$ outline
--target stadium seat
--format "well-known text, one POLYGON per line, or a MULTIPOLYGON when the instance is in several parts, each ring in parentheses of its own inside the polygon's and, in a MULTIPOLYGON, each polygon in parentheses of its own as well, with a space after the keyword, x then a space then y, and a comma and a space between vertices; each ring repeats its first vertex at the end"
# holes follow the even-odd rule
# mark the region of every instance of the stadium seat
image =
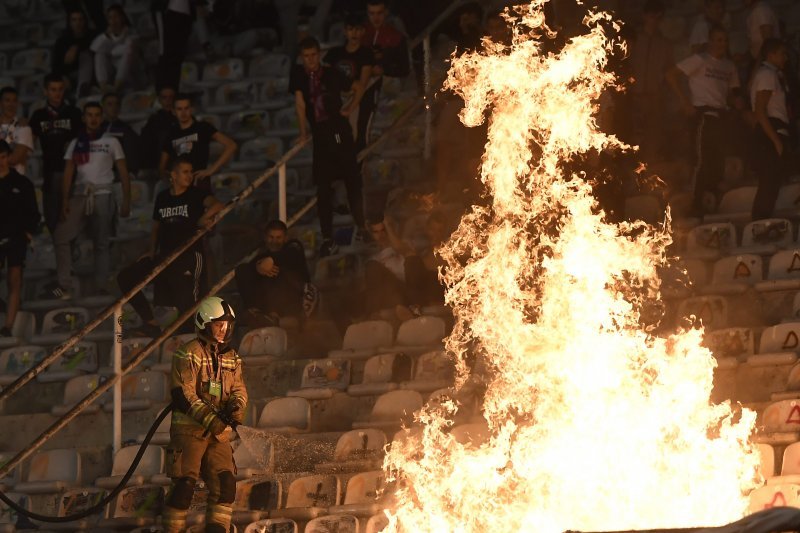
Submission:
POLYGON ((44 383, 51 382, 64 382, 84 374, 89 374, 98 372, 98 356, 96 343, 88 341, 80 341, 62 355, 60 359, 53 363, 42 373, 37 376, 37 380, 44 383))
POLYGON ((334 452, 333 461, 318 463, 315 467, 315 471, 319 473, 338 473, 366 471, 380 469, 383 459, 384 449, 387 443, 386 433, 377 429, 361 429, 348 431, 339 437, 334 452))
MULTIPOLYGON (((56 405, 51 408, 51 414, 59 417, 64 415, 76 404, 98 387, 103 380, 98 374, 89 374, 73 378, 66 382, 63 399, 61 405, 56 405)), ((104 400, 104 396, 102 396, 83 409, 80 414, 98 413, 104 400)))
POLYGON ((750 287, 763 280, 763 269, 762 258, 758 255, 749 254, 726 257, 717 260, 714 264, 711 284, 704 287, 702 292, 708 294, 734 295, 744 293, 750 287))
POLYGON ((380 470, 358 473, 348 480, 343 504, 329 507, 328 512, 334 514, 352 515, 365 518, 374 515, 386 506, 384 497, 385 483, 384 473, 380 470))
POLYGON ((277 480, 245 480, 237 483, 237 492, 234 505, 233 523, 240 524, 256 521, 263 516, 267 516, 272 511, 280 508, 282 493, 282 483, 277 480))
POLYGON ((238 171, 248 171, 263 170, 271 166, 271 163, 277 162, 284 156, 284 145, 282 140, 278 137, 273 137, 260 136, 255 138, 247 140, 242 144, 239 154, 239 160, 231 164, 231 169, 238 171))
POLYGON ((775 204, 773 211, 774 217, 781 217, 795 220, 800 217, 800 183, 790 183, 781 186, 775 204))
MULTIPOLYGON (((15 467, 7 474, 2 478, 0 478, 0 490, 8 490, 21 480, 20 467, 15 467)), ((0 453, 0 465, 4 466, 9 461, 16 455, 12 453, 0 453)), ((2 517, 3 513, 0 513, 0 517, 2 517)), ((0 506, 2 506, 1 501, 0 506)))
POLYGON ((665 219, 665 209, 661 201, 657 196, 645 194, 625 198, 625 216, 628 221, 640 220, 652 225, 663 224, 665 219))
POLYGON ((421 355, 416 362, 415 369, 414 379, 400 384, 400 389, 413 390, 422 393, 428 393, 443 388, 452 386, 455 379, 455 365, 453 359, 445 351, 433 351, 421 355))
POLYGON ((154 112, 154 106, 156 99, 155 93, 151 91, 135 91, 130 92, 123 96, 120 105, 120 118, 129 123, 145 120, 154 112))
POLYGON ((227 122, 226 130, 229 135, 239 142, 248 140, 256 137, 263 136, 269 128, 269 114, 265 111, 252 110, 254 109, 248 109, 231 114, 227 122))
POLYGON ((298 525, 294 520, 288 519, 279 519, 266 519, 253 522, 247 525, 243 533, 298 533, 298 525))
POLYGON ((167 373, 171 373, 172 365, 172 357, 175 351, 184 344, 196 338, 196 334, 190 333, 184 334, 174 335, 166 339, 161 346, 161 351, 160 362, 150 369, 167 373))
POLYGON ((366 362, 361 383, 350 385, 346 391, 352 396, 360 396, 379 395, 399 388, 399 383, 411 380, 414 362, 412 358, 402 353, 387 353, 370 357, 366 362))
POLYGON ((785 290, 793 290, 800 289, 800 249, 777 251, 770 259, 768 273, 766 280, 756 284, 756 289, 762 292, 785 290))
MULTIPOLYGON (((760 458, 761 473, 767 482, 775 476, 775 450, 770 444, 758 443, 757 446, 760 458)), ((795 451, 797 448, 795 445, 795 451)))
POLYGON ((271 121, 272 127, 269 133, 274 136, 296 138, 299 134, 299 128, 298 121, 294 107, 286 107, 275 112, 272 122, 271 121))
POLYGON ((244 75, 244 65, 242 60, 237 58, 231 58, 205 65, 203 69, 202 79, 191 84, 203 88, 215 87, 225 82, 229 82, 241 80, 244 75))
POLYGON ((450 434, 458 443, 467 446, 479 447, 490 439, 490 431, 486 422, 475 422, 455 426, 451 429, 450 434))
POLYGON ((335 516, 321 516, 309 521, 304 529, 304 533, 328 533, 332 531, 339 533, 360 533, 359 524, 357 516, 347 515, 339 515, 335 516))
POLYGON ((412 422, 414 413, 422 407, 423 403, 422 397, 419 392, 408 390, 397 390, 388 392, 378 397, 369 417, 365 420, 356 421, 352 425, 354 429, 377 428, 387 431, 399 428, 402 424, 412 422))
POLYGON ((239 355, 247 365, 257 365, 268 364, 286 356, 288 348, 288 338, 285 330, 278 327, 264 327, 250 331, 243 337, 239 347, 239 355))
POLYGON ((340 498, 341 486, 339 478, 332 475, 314 475, 297 478, 288 486, 285 508, 272 511, 269 516, 277 518, 288 518, 298 521, 307 521, 326 513, 330 506, 338 504, 340 498))
POLYGON ((99 527, 121 530, 129 530, 136 527, 145 527, 154 525, 157 518, 161 516, 165 498, 164 488, 159 486, 150 485, 127 487, 110 503, 107 518, 99 522, 99 527))
POLYGON ((755 353, 755 337, 752 328, 727 328, 714 331, 705 332, 703 345, 707 347, 717 359, 725 359, 729 358, 738 359, 745 359, 755 353))
MULTIPOLYGON (((16 512, 7 506, 4 502, 0 501, 0 533, 13 533, 17 531, 18 516, 16 512)), ((32 512, 31 503, 31 498, 25 494, 10 491, 5 493, 8 498, 24 509, 32 512)))
MULTIPOLYGON (((768 483, 774 484, 789 481, 795 483, 800 482, 800 442, 795 442, 788 445, 784 450, 780 474, 781 475, 768 480, 768 483)), ((774 455, 773 457, 773 470, 774 468, 774 455)))
POLYGON ((716 213, 704 215, 704 222, 708 223, 717 222, 733 222, 740 223, 749 222, 751 217, 751 211, 757 188, 754 186, 745 186, 726 191, 721 200, 716 213))
POLYGON ((350 361, 346 359, 332 359, 328 358, 313 361, 307 364, 303 370, 300 388, 288 391, 286 396, 304 398, 308 400, 317 400, 328 399, 338 392, 342 392, 348 388, 350 381, 350 361))
POLYGON ((0 353, 0 388, 9 385, 14 381, 25 371, 41 360, 46 356, 47 352, 43 347, 32 345, 24 345, 7 348, 0 353))
POLYGON ((211 176, 210 182, 213 194, 221 202, 226 203, 237 195, 248 186, 246 175, 240 173, 224 173, 211 176))
POLYGON ((250 102, 256 100, 257 96, 256 86, 251 81, 235 81, 237 82, 224 83, 216 88, 214 92, 214 104, 205 106, 205 110, 210 113, 221 114, 228 114, 240 112, 248 108, 250 102))
POLYGON ((779 250, 793 247, 794 240, 791 222, 786 219, 773 218, 754 221, 745 226, 742 233, 742 244, 736 251, 740 253, 771 255, 779 250))
POLYGON ((41 333, 33 336, 31 340, 34 344, 49 345, 54 345, 62 343, 73 335, 87 324, 90 316, 87 309, 82 307, 67 307, 59 309, 51 310, 45 314, 42 326, 41 333))
POLYGON ((32 457, 25 480, 15 485, 14 491, 28 494, 49 494, 61 492, 81 484, 81 456, 75 449, 57 449, 38 453, 32 457))
MULTIPOLYGON (((167 415, 165 419, 160 423, 150 442, 151 446, 159 445, 164 446, 168 444, 170 440, 171 415, 167 415)), ((140 444, 144 441, 146 434, 137 435, 136 442, 140 444)))
POLYGON ((380 513, 373 516, 368 519, 365 526, 364 533, 379 533, 383 531, 388 527, 389 523, 388 517, 384 513, 380 513))
POLYGON ((678 308, 677 315, 680 325, 687 327, 701 325, 708 330, 721 329, 727 327, 728 321, 728 303, 722 296, 705 296, 688 298, 680 303, 678 308))
POLYGON ((12 58, 10 68, 2 73, 6 76, 16 78, 20 78, 31 75, 37 72, 46 72, 50 69, 51 63, 50 57, 51 53, 49 49, 39 48, 34 48, 21 51, 15 54, 12 58))
POLYGON ((794 484, 769 484, 758 488, 749 494, 750 503, 749 512, 754 513, 770 508, 787 506, 794 507, 800 507, 800 485, 794 484))
MULTIPOLYGON (((164 467, 164 449, 159 446, 150 445, 145 451, 139 464, 125 486, 142 486, 154 476, 161 473, 164 467)), ((98 477, 95 481, 95 486, 107 489, 113 489, 118 485, 132 464, 134 459, 140 448, 138 445, 122 447, 115 455, 110 476, 98 477)))
MULTIPOLYGON (((58 502, 56 516, 62 518, 88 510, 100 503, 105 496, 105 490, 98 488, 76 488, 67 490, 58 496, 58 502)), ((101 507, 98 511, 88 517, 77 520, 65 522, 61 522, 54 525, 48 525, 48 529, 72 531, 90 531, 95 529, 105 513, 105 507, 101 507)))
POLYGON ((682 258, 689 258, 705 260, 715 260, 735 248, 737 244, 736 230, 732 223, 716 223, 714 224, 704 224, 693 228, 687 233, 686 251, 682 254, 682 258))
POLYGON ((393 328, 389 322, 381 320, 359 322, 351 325, 346 330, 343 341, 342 349, 330 351, 327 357, 334 358, 363 359, 368 358, 376 354, 378 348, 382 346, 390 346, 393 341, 393 328))
POLYGON ((445 321, 438 317, 422 316, 407 320, 400 325, 394 345, 381 347, 381 351, 397 351, 413 355, 421 354, 429 351, 442 349, 445 332, 445 321))
POLYGON ((275 452, 273 442, 267 438, 258 444, 261 453, 254 454, 249 446, 241 441, 234 451, 234 461, 236 465, 236 471, 235 475, 237 480, 245 480, 250 478, 272 474, 274 469, 275 452))
MULTIPOLYGON (((0 349, 17 345, 27 341, 32 338, 35 332, 36 324, 36 319, 33 313, 26 311, 19 310, 16 315, 11 329, 12 337, 0 337, 0 349)), ((5 313, 0 313, 0 319, 4 324, 6 316, 5 313)))
POLYGON ((793 433, 800 432, 800 400, 782 400, 773 402, 766 407, 761 417, 761 422, 766 433, 793 433))
MULTIPOLYGON (((145 410, 169 401, 169 382, 164 373, 156 371, 145 371, 126 374, 122 377, 122 411, 145 410)), ((107 402, 102 408, 110 413, 113 409, 113 402, 107 402)))
MULTIPOLYGON (((142 352, 153 339, 149 337, 131 337, 123 340, 121 344, 121 360, 123 367, 127 364, 141 352, 142 352)), ((157 346, 154 351, 149 354, 145 361, 141 364, 140 368, 145 369, 149 369, 158 363, 159 357, 159 349, 157 346)), ((113 343, 109 355, 109 365, 113 366, 114 349, 113 343)))
POLYGON ((268 53, 256 56, 249 62, 248 75, 252 78, 264 78, 289 77, 292 62, 291 58, 287 55, 275 53, 268 53))
POLYGON ((781 364, 790 364, 797 361, 800 350, 800 322, 789 322, 766 328, 761 332, 758 354, 750 356, 747 360, 749 364, 759 366, 781 364))
POLYGON ((270 77, 258 79, 258 89, 256 101, 252 103, 250 107, 263 110, 276 111, 285 108, 292 103, 293 98, 288 91, 289 78, 288 77, 270 77))
POLYGON ((286 434, 307 432, 310 428, 311 416, 311 409, 310 405, 306 399, 294 397, 288 398, 277 398, 270 401, 264 406, 258 421, 257 427, 263 429, 276 433, 286 433, 286 434))

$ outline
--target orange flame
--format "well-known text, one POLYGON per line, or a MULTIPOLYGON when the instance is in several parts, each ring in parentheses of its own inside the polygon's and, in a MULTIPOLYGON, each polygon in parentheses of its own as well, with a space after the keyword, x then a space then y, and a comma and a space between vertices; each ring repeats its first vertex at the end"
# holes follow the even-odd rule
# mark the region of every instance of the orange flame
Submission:
POLYGON ((624 529, 718 525, 741 517, 747 512, 747 493, 757 485, 758 456, 750 439, 756 415, 747 409, 736 420, 729 404, 714 405, 709 402, 715 360, 701 344, 701 331, 689 331, 658 339, 640 325, 640 309, 645 300, 659 298, 656 268, 664 262, 669 235, 643 223, 610 224, 603 219, 586 180, 566 172, 563 164, 575 154, 612 147, 627 148, 614 137, 598 131, 595 119, 600 95, 614 85, 613 74, 604 71, 610 48, 621 45, 607 38, 602 25, 614 24, 606 13, 586 17, 587 34, 571 39, 558 54, 542 52, 542 39, 548 36, 542 8, 547 0, 536 0, 506 15, 515 24, 512 46, 487 42, 485 51, 454 58, 446 85, 464 97, 463 123, 474 127, 491 111, 488 141, 481 176, 492 199, 488 207, 473 206, 441 253, 446 262, 447 299, 457 320, 446 347, 458 363, 457 390, 481 381, 486 388, 482 412, 491 436, 484 444, 464 446, 448 434, 456 403, 425 407, 418 417, 424 427, 419 441, 410 438, 391 446, 385 464, 388 477, 398 481, 397 506, 390 513, 389 531, 418 532, 546 531, 624 529), (468 353, 478 357, 470 369, 468 353))

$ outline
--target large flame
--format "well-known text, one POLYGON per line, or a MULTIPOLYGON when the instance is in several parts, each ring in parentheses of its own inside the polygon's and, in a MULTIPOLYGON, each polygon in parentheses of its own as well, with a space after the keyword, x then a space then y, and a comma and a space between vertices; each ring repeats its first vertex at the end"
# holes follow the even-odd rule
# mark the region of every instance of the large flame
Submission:
POLYGON ((453 408, 429 407, 421 411, 422 442, 407 439, 391 447, 384 467, 399 487, 389 530, 408 532, 609 530, 717 525, 740 518, 747 512, 747 493, 757 485, 758 456, 749 440, 756 416, 748 410, 735 417, 729 404, 715 405, 710 402, 714 358, 701 344, 701 331, 687 331, 663 339, 649 334, 641 324, 641 304, 658 297, 657 267, 664 263, 668 234, 641 223, 608 224, 597 206, 586 178, 567 173, 563 164, 579 153, 624 145, 598 130, 594 117, 601 94, 612 87, 615 77, 604 70, 613 43, 602 28, 615 26, 607 14, 586 16, 587 34, 571 39, 559 53, 543 53, 543 44, 552 34, 545 26, 542 0, 514 11, 514 37, 511 47, 488 43, 485 51, 454 58, 446 85, 465 99, 462 121, 477 126, 489 114, 489 134, 482 169, 490 205, 474 206, 441 252, 447 263, 448 300, 456 316, 456 326, 446 345, 459 362, 458 388, 479 378, 487 387, 482 411, 492 437, 480 447, 463 446, 448 434, 453 408))

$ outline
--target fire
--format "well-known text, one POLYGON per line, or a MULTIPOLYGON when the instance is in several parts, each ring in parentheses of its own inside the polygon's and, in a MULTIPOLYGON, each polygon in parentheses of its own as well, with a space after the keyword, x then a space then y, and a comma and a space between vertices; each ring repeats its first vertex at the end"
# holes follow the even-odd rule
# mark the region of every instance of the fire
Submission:
POLYGON ((759 484, 758 456, 750 439, 756 415, 747 409, 735 417, 729 404, 710 403, 714 358, 701 344, 701 331, 685 331, 663 339, 652 335, 640 323, 641 304, 658 297, 657 267, 664 263, 668 234, 642 223, 610 224, 598 209, 586 179, 566 172, 563 163, 579 153, 612 147, 627 148, 618 140, 597 130, 595 118, 601 93, 613 88, 614 76, 604 70, 610 49, 621 44, 607 37, 603 27, 615 27, 608 14, 595 13, 586 16, 587 33, 569 41, 559 53, 543 53, 543 41, 549 37, 542 10, 545 0, 536 0, 508 15, 515 22, 512 46, 488 43, 485 51, 454 59, 446 84, 464 98, 463 123, 477 126, 489 111, 489 136, 481 170, 490 205, 473 207, 441 252, 447 263, 448 300, 456 316, 456 326, 446 345, 458 362, 457 390, 480 382, 486 389, 482 412, 492 437, 480 446, 461 446, 448 433, 456 402, 427 407, 418 416, 424 427, 420 441, 409 439, 390 448, 385 464, 388 477, 398 482, 397 505, 390 513, 390 532, 614 530, 719 525, 742 517, 747 511, 747 494, 759 484))

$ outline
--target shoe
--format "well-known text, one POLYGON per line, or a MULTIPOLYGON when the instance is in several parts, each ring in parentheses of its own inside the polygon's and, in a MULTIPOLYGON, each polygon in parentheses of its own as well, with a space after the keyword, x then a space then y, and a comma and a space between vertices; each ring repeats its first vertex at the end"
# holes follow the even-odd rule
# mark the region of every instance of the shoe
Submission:
POLYGON ((156 338, 161 335, 162 331, 158 325, 146 323, 144 323, 136 329, 135 333, 139 336, 143 337, 156 338))
POLYGON ((1 328, 0 329, 0 338, 9 338, 13 336, 11 330, 7 327, 3 327, 1 328))
POLYGON ((71 292, 57 284, 51 291, 51 296, 56 299, 65 300, 70 300, 72 297, 71 292))
POLYGON ((325 239, 321 245, 319 253, 319 257, 324 257, 334 255, 339 251, 339 247, 333 239, 325 239))

